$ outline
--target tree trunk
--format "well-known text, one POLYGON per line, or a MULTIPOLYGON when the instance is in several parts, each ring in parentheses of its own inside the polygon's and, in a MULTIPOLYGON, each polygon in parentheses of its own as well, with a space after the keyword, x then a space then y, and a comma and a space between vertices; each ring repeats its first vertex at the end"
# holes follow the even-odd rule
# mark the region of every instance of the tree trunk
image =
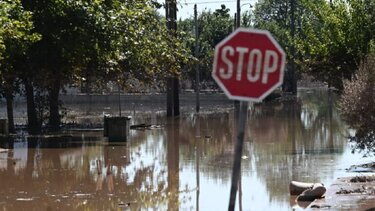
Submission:
POLYGON ((167 116, 169 117, 173 116, 173 108, 174 110, 173 101, 174 103, 173 98, 173 78, 169 77, 168 79, 167 77, 167 116))
POLYGON ((7 105, 7 109, 8 127, 9 133, 14 134, 15 132, 14 120, 13 111, 13 94, 11 90, 6 90, 5 96, 7 105))
POLYGON ((290 47, 291 53, 291 58, 292 56, 290 63, 291 63, 290 67, 290 71, 291 89, 290 91, 295 95, 297 94, 297 83, 295 65, 295 59, 296 55, 295 50, 295 16, 296 6, 296 2, 295 0, 291 0, 290 2, 291 6, 291 33, 292 43, 290 47))
MULTIPOLYGON (((179 116, 180 112, 179 99, 179 79, 175 76, 172 77, 167 79, 167 116, 179 116)), ((164 8, 166 9, 167 25, 169 32, 172 36, 176 36, 177 26, 177 5, 176 7, 177 1, 175 0, 165 0, 166 7, 164 8)))
POLYGON ((28 130, 29 134, 40 134, 41 132, 41 125, 39 119, 38 121, 38 116, 36 110, 35 102, 34 97, 34 90, 32 84, 28 80, 24 80, 24 82, 26 93, 27 106, 28 126, 28 130))
POLYGON ((173 116, 179 116, 180 114, 179 96, 179 80, 176 76, 173 80, 173 102, 174 100, 173 104, 174 108, 173 116))
POLYGON ((49 120, 49 124, 50 130, 55 132, 59 130, 60 124, 59 105, 59 98, 60 84, 60 80, 58 79, 56 79, 49 92, 49 107, 50 111, 49 120))

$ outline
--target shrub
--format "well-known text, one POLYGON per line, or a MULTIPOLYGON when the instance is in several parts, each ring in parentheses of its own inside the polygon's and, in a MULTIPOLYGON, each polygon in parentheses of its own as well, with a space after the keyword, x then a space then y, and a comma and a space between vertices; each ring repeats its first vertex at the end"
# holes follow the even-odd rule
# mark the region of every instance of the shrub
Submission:
POLYGON ((375 56, 373 55, 367 57, 367 58, 356 72, 352 80, 344 81, 344 89, 339 104, 341 113, 345 121, 352 127, 357 130, 357 136, 365 136, 369 133, 373 133, 375 130, 375 56))

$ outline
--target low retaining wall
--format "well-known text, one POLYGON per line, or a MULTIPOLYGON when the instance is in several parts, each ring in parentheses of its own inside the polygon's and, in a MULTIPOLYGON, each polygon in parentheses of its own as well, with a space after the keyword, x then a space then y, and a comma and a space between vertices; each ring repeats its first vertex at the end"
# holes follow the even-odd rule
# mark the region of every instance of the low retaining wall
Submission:
MULTIPOLYGON (((121 102, 128 102, 136 104, 141 103, 147 103, 166 104, 166 94, 131 94, 111 95, 89 94, 78 94, 76 95, 60 95, 61 101, 65 104, 78 104, 97 103, 102 104, 111 103, 115 103, 119 101, 119 97, 121 102)), ((206 104, 215 102, 230 103, 231 101, 227 99, 225 95, 221 93, 213 93, 215 94, 207 93, 201 93, 200 96, 200 101, 202 104, 206 104)), ((195 104, 196 97, 195 93, 184 93, 180 95, 180 104, 195 104)))

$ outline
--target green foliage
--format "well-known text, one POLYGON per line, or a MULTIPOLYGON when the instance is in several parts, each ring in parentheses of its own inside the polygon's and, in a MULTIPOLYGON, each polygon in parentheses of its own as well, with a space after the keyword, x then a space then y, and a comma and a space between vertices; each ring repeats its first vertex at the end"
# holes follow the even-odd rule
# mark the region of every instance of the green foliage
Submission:
MULTIPOLYGON (((48 1, 39 0, 32 3, 25 3, 34 13, 34 19, 36 30, 43 35, 43 39, 36 43, 33 50, 33 62, 40 69, 46 71, 51 78, 56 78, 57 72, 63 81, 62 85, 74 82, 81 82, 90 78, 98 83, 113 80, 126 84, 127 79, 136 78, 143 82, 151 83, 158 77, 163 77, 169 74, 178 74, 180 70, 180 65, 187 62, 189 56, 186 50, 181 45, 181 41, 169 34, 164 23, 157 14, 153 2, 144 0, 140 1, 114 1, 94 0, 62 1, 58 0, 48 1)), ((55 80, 49 80, 53 85, 55 80)))
POLYGON ((17 53, 24 53, 26 48, 28 44, 37 40, 40 39, 40 35, 31 32, 33 25, 31 21, 31 12, 25 11, 21 4, 20 0, 7 1, 0 1, 0 23, 2 27, 0 29, 0 59, 5 59, 5 57, 10 56, 17 53))
POLYGON ((303 30, 304 40, 300 39, 299 42, 301 51, 305 56, 304 61, 302 61, 311 74, 337 88, 342 89, 342 80, 349 79, 357 68, 361 59, 368 53, 370 40, 372 39, 372 35, 370 18, 366 14, 365 8, 362 1, 353 0, 348 2, 338 1, 334 1, 332 6, 323 1, 319 5, 305 2, 311 12, 309 16, 307 16, 303 22, 304 29, 303 30))
POLYGON ((291 9, 289 1, 277 0, 260 0, 256 5, 254 13, 255 17, 255 27, 269 30, 276 38, 287 53, 291 59, 290 50, 293 45, 296 50, 297 56, 296 58, 298 66, 299 72, 306 72, 314 76, 318 80, 326 82, 331 86, 342 89, 342 80, 349 79, 357 68, 360 60, 369 52, 370 47, 370 43, 373 38, 374 28, 374 2, 366 0, 334 0, 331 4, 324 0, 295 0, 296 8, 294 16, 296 17, 296 30, 295 39, 291 39, 291 9))
MULTIPOLYGON (((214 49, 216 45, 233 31, 233 27, 234 19, 230 16, 229 9, 222 5, 220 9, 216 9, 214 12, 210 11, 205 11, 198 15, 197 19, 198 23, 198 47, 199 45, 198 54, 196 57, 196 62, 198 62, 201 74, 201 78, 203 81, 207 81, 211 80, 211 74, 212 64, 214 49)), ((191 53, 194 54, 195 50, 195 33, 194 18, 189 18, 184 20, 180 20, 178 24, 179 28, 183 36, 184 44, 189 47, 191 53)), ((191 70, 187 72, 189 78, 195 78, 193 69, 192 66, 187 68, 191 70)))
POLYGON ((32 13, 24 10, 23 6, 21 4, 20 0, 14 0, 10 1, 0 1, 0 23, 2 27, 0 30, 0 91, 1 92, 7 91, 16 89, 14 83, 17 76, 17 73, 15 69, 16 63, 18 58, 24 56, 32 43, 37 41, 41 38, 39 34, 32 32, 33 28, 33 24, 31 20, 32 16, 32 13))
MULTIPOLYGON (((290 33, 290 27, 291 17, 289 1, 281 0, 260 0, 255 4, 254 15, 254 28, 261 29, 265 29, 270 31, 275 38, 284 49, 287 54, 287 58, 291 58, 290 52, 290 48, 292 44, 290 33)), ((301 5, 297 5, 297 14, 301 13, 300 11, 302 10, 301 5)), ((297 28, 301 28, 298 25, 297 28)))
POLYGON ((111 72, 109 74, 119 78, 123 85, 126 85, 127 79, 135 78, 145 83, 160 83, 160 80, 168 76, 180 74, 181 65, 187 63, 190 56, 182 44, 178 36, 176 37, 166 29, 166 24, 158 15, 152 5, 146 1, 138 1, 135 3, 129 3, 125 6, 112 8, 108 25, 112 38, 113 60, 111 72), (120 31, 112 31, 113 28, 118 28, 120 31))
MULTIPOLYGON (((96 84, 104 84, 109 81, 115 81, 126 86, 128 80, 136 79, 144 83, 158 83, 167 76, 180 74, 181 66, 192 58, 182 43, 181 39, 175 36, 167 30, 165 21, 158 15, 156 10, 161 6, 154 1, 144 0, 135 1, 109 0, 37 0, 33 1, 21 0, 12 1, 0 1, 0 22, 3 26, 0 30, 0 52, 1 78, 4 84, 5 76, 13 77, 9 86, 13 91, 15 87, 13 81, 19 79, 29 86, 28 92, 32 94, 36 92, 40 98, 34 98, 38 101, 48 99, 49 108, 50 120, 55 128, 59 125, 58 97, 60 89, 69 84, 80 83, 88 80, 96 84), (48 94, 48 97, 42 96, 48 94)), ((41 104, 37 102, 30 104, 30 107, 41 104)))

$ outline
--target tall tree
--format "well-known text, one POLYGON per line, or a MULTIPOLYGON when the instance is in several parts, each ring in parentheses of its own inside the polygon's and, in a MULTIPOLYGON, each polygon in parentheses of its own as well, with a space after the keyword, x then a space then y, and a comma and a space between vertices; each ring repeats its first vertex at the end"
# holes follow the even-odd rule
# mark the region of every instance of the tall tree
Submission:
MULTIPOLYGON (((225 5, 221 5, 221 7, 212 12, 213 11, 204 11, 198 15, 197 19, 198 27, 198 37, 199 49, 197 49, 198 54, 195 62, 197 62, 199 66, 200 72, 200 77, 203 82, 207 82, 211 81, 211 74, 213 55, 214 49, 217 44, 232 32, 234 24, 233 17, 230 16, 230 10, 225 5)), ((193 18, 189 18, 187 19, 179 21, 179 30, 186 46, 190 49, 190 52, 195 52, 195 30, 193 18)), ((195 75, 195 71, 187 71, 184 76, 194 81, 195 75)), ((193 62, 185 69, 193 70, 193 62)))
POLYGON ((156 12, 155 3, 145 0, 136 1, 104 0, 77 0, 73 1, 45 0, 28 1, 24 0, 25 7, 34 13, 33 20, 35 24, 35 31, 41 34, 43 38, 32 46, 30 53, 30 65, 37 74, 33 75, 43 75, 43 81, 33 77, 34 82, 40 89, 48 91, 49 113, 49 125, 52 130, 58 130, 60 125, 59 102, 59 93, 64 86, 71 83, 88 79, 92 81, 101 81, 110 80, 125 84, 128 79, 137 78, 144 82, 157 82, 158 78, 172 73, 178 73, 180 64, 188 59, 187 53, 180 44, 179 40, 167 34, 165 25, 161 21, 156 12), (174 49, 173 53, 170 49, 174 49))
POLYGON ((343 1, 333 1, 331 5, 327 2, 323 0, 315 2, 303 1, 307 8, 301 20, 303 28, 297 42, 299 47, 300 59, 300 63, 308 73, 314 76, 319 80, 327 82, 328 86, 337 87, 340 91, 343 87, 343 80, 350 79, 364 57, 368 52, 370 43, 373 36, 373 32, 371 28, 373 25, 367 11, 365 2, 361 0, 343 1))
POLYGON ((12 1, 0 1, 0 24, 3 26, 0 30, 0 93, 6 98, 7 104, 7 111, 10 134, 15 132, 13 116, 13 98, 16 90, 18 90, 18 78, 20 70, 18 65, 20 60, 25 57, 28 49, 32 43, 41 38, 37 33, 32 33, 33 25, 31 20, 32 14, 29 12, 25 11, 21 4, 20 0, 16 0, 12 1))
MULTIPOLYGON (((296 69, 299 73, 304 72, 314 76, 318 80, 324 81, 330 86, 342 89, 342 83, 343 79, 350 78, 357 67, 361 59, 368 51, 368 47, 373 35, 373 20, 369 14, 375 13, 371 9, 372 1, 354 0, 333 0, 331 3, 324 0, 311 1, 307 0, 291 0, 289 5, 288 1, 276 0, 260 0, 256 5, 254 13, 255 17, 255 28, 269 29, 284 48, 287 54, 288 61, 296 59, 296 69)), ((288 62, 288 68, 290 68, 290 62, 288 62)))
POLYGON ((298 29, 302 28, 299 20, 302 13, 303 15, 304 6, 300 0, 291 0, 287 1, 283 0, 261 0, 255 4, 254 15, 254 27, 256 28, 265 29, 269 30, 284 49, 287 55, 287 60, 288 62, 284 79, 283 89, 284 91, 296 93, 296 81, 297 79, 295 70, 296 68, 295 62, 296 58, 296 45, 295 40, 299 33, 298 29))

